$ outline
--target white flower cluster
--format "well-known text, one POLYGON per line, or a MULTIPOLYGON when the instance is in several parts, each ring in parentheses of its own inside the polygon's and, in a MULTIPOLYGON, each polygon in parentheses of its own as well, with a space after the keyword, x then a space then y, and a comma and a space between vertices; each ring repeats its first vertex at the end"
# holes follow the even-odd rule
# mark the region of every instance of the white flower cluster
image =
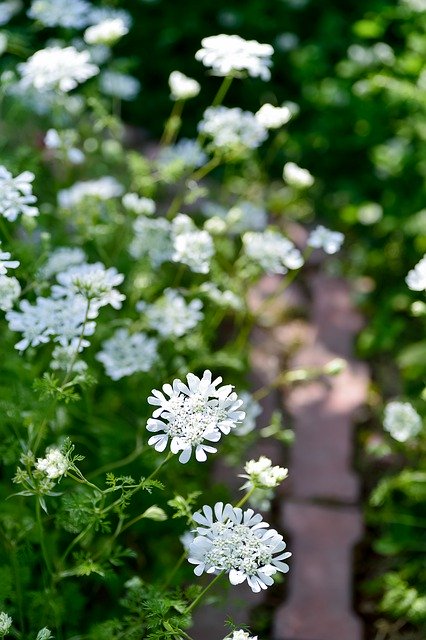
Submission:
POLYGON ((100 90, 106 95, 118 98, 122 100, 129 101, 134 100, 140 92, 141 86, 140 81, 130 75, 110 70, 105 70, 100 77, 100 90))
POLYGON ((214 505, 214 511, 206 504, 201 511, 194 514, 193 520, 200 525, 196 530, 197 535, 190 547, 188 561, 195 566, 194 573, 199 576, 204 572, 209 573, 228 572, 230 583, 236 585, 246 580, 253 592, 257 593, 274 583, 272 576, 279 572, 287 573, 289 566, 283 561, 292 555, 288 552, 284 552, 286 546, 282 536, 265 522, 260 514, 255 514, 252 509, 243 509, 219 502, 214 505))
POLYGON ((202 206, 202 213, 212 219, 219 218, 225 220, 225 226, 230 233, 240 234, 250 230, 257 231, 261 231, 267 226, 267 214, 264 208, 257 205, 249 201, 239 201, 233 206, 229 210, 214 202, 206 201, 202 206))
POLYGON ((258 636, 252 636, 247 632, 243 630, 234 630, 231 636, 225 636, 227 637, 222 640, 258 640, 258 636))
POLYGON ((58 283, 52 287, 52 293, 54 298, 60 298, 65 297, 69 298, 78 297, 83 299, 83 301, 90 303, 89 317, 92 318, 96 317, 100 308, 104 306, 109 305, 116 309, 120 309, 125 296, 118 291, 115 287, 121 284, 124 279, 124 275, 117 272, 115 266, 107 269, 101 262, 90 264, 86 263, 69 267, 67 270, 57 274, 56 278, 58 283))
POLYGON ((203 114, 203 120, 199 123, 198 128, 199 132, 211 138, 213 147, 224 150, 230 150, 241 147, 251 149, 259 147, 266 139, 268 134, 266 129, 258 120, 254 114, 248 111, 244 111, 238 107, 232 108, 228 108, 224 106, 218 106, 216 107, 208 107, 203 114))
POLYGON ((191 373, 187 373, 187 385, 176 378, 172 384, 162 385, 163 392, 154 389, 147 403, 158 407, 153 413, 153 418, 148 419, 147 430, 156 434, 149 439, 148 444, 153 446, 158 451, 164 451, 170 439, 170 450, 176 454, 180 451, 179 462, 184 463, 189 461, 194 447, 196 460, 203 463, 207 458, 207 453, 214 453, 217 449, 204 442, 218 442, 223 434, 228 434, 245 416, 244 411, 239 410, 242 404, 236 393, 232 391, 232 385, 218 386, 222 380, 221 376, 212 381, 212 373, 207 369, 200 378, 191 373))
POLYGON ((240 74, 245 72, 252 77, 259 77, 265 81, 270 79, 270 75, 271 57, 274 51, 270 44, 262 44, 254 40, 248 41, 237 35, 233 35, 219 34, 221 35, 206 37, 201 42, 202 48, 196 52, 195 58, 203 63, 207 67, 212 68, 214 74, 220 76, 226 76, 232 74, 240 74))
POLYGON ((15 277, 11 277, 6 275, 0 275, 0 309, 3 311, 9 311, 13 306, 15 302, 19 297, 21 293, 21 288, 19 282, 15 277))
POLYGON ((55 479, 65 475, 70 465, 69 461, 66 456, 64 456, 58 448, 52 447, 46 450, 46 454, 44 458, 38 458, 35 464, 36 469, 46 474, 49 479, 55 479))
POLYGON ((198 324, 203 319, 202 306, 202 302, 198 299, 194 299, 187 303, 183 297, 176 290, 170 289, 166 289, 161 297, 152 304, 146 307, 144 303, 137 305, 138 310, 143 311, 146 318, 151 329, 155 330, 163 337, 180 337, 186 334, 198 324))
POLYGON ((283 177, 288 184, 296 188, 302 189, 310 187, 314 184, 315 180, 314 178, 308 170, 300 167, 294 162, 289 162, 284 165, 283 170, 283 177))
POLYGON ((10 260, 11 256, 10 252, 3 252, 1 249, 1 240, 0 242, 0 276, 6 274, 8 269, 16 269, 20 264, 20 262, 15 260, 10 260))
POLYGON ((63 271, 65 271, 72 266, 78 265, 84 263, 86 259, 86 255, 82 249, 77 247, 73 248, 65 247, 59 247, 52 252, 43 266, 40 268, 38 273, 41 278, 48 279, 57 274, 63 271))
POLYGON ((158 267, 163 263, 171 260, 173 252, 173 245, 171 237, 171 225, 169 221, 164 218, 151 218, 141 215, 134 221, 133 226, 134 236, 129 246, 129 252, 132 257, 136 259, 140 259, 147 257, 150 261, 153 267, 158 267))
POLYGON ((214 246, 213 241, 209 233, 205 230, 199 230, 188 216, 184 214, 178 214, 174 219, 172 223, 172 231, 174 252, 171 259, 175 262, 179 262, 187 265, 194 273, 208 273, 210 269, 210 261, 214 254, 214 246))
POLYGON ((131 333, 126 329, 122 328, 117 330, 112 337, 104 342, 102 346, 102 351, 97 354, 96 359, 103 363, 107 374, 112 380, 118 380, 125 376, 129 376, 137 372, 145 372, 149 371, 155 362, 158 356, 157 351, 157 341, 153 338, 149 338, 145 333, 139 332, 131 333))
POLYGON ((125 208, 130 211, 139 215, 153 215, 156 210, 156 206, 155 202, 151 198, 141 197, 134 193, 126 193, 122 199, 122 203, 125 208))
POLYGON ((4 166, 0 165, 0 214, 9 221, 14 222, 20 214, 30 217, 35 217, 39 213, 37 207, 33 206, 36 201, 36 197, 32 193, 32 182, 35 176, 32 172, 26 171, 15 177, 4 166))
POLYGON ((75 145, 77 138, 77 133, 73 130, 67 130, 59 132, 55 129, 52 128, 47 131, 44 140, 45 148, 53 150, 58 154, 61 159, 67 160, 73 164, 77 165, 84 162, 85 157, 83 152, 78 148, 75 145))
POLYGON ((410 289, 416 291, 426 291, 426 253, 423 258, 418 262, 412 270, 410 270, 406 278, 406 282, 409 288, 410 289))
POLYGON ((344 241, 344 234, 330 230, 319 224, 310 234, 307 241, 307 245, 313 248, 323 249, 328 254, 333 254, 339 251, 344 241))
POLYGON ((385 430, 389 432, 394 439, 400 442, 404 442, 416 436, 422 430, 422 419, 411 404, 407 402, 392 401, 386 405, 384 413, 384 419, 383 423, 385 430))
POLYGON ((123 186, 112 176, 105 176, 98 179, 78 182, 74 183, 70 188, 58 191, 58 203, 60 207, 67 209, 77 206, 87 197, 93 198, 97 198, 101 200, 108 200, 112 198, 121 196, 124 190, 123 186))
POLYGON ((203 283, 200 287, 200 292, 204 294, 213 302, 220 307, 232 309, 238 311, 244 308, 244 304, 242 298, 232 291, 230 290, 222 290, 212 282, 208 281, 203 283))
POLYGON ((279 128, 288 122, 289 122, 293 114, 291 110, 288 106, 276 107, 266 102, 256 113, 255 116, 259 123, 266 129, 274 129, 279 128))
POLYGON ((2 612, 4 611, 0 612, 0 636, 3 637, 8 634, 11 626, 13 622, 12 618, 4 612, 2 612))
POLYGON ((290 240, 282 236, 279 232, 269 229, 262 233, 258 232, 248 232, 243 235, 243 243, 246 255, 268 273, 286 274, 288 269, 299 269, 304 263, 303 256, 290 240))
POLYGON ((168 80, 171 93, 171 98, 174 100, 186 100, 195 97, 199 94, 201 88, 199 83, 195 80, 176 70, 171 73, 168 80))
POLYGON ((122 18, 118 17, 116 18, 109 18, 89 27, 84 34, 84 39, 88 44, 93 45, 100 44, 113 45, 121 38, 128 33, 129 30, 122 18))
POLYGON ((15 14, 19 12, 22 7, 22 3, 21 0, 6 0, 0 3, 0 27, 6 24, 12 19, 15 14))
POLYGON ((246 463, 244 469, 246 473, 239 476, 248 480, 240 489, 249 489, 253 488, 266 489, 276 488, 288 475, 288 469, 277 466, 273 466, 271 460, 265 456, 260 456, 259 460, 251 460, 246 463))
POLYGON ((54 90, 64 92, 68 92, 75 88, 81 83, 98 74, 99 68, 90 62, 90 53, 86 51, 79 51, 73 46, 62 48, 58 46, 52 46, 35 52, 27 61, 18 65, 18 70, 21 75, 20 86, 25 89, 33 88, 39 91, 47 91, 54 90))
POLYGON ((178 165, 182 170, 198 168, 202 166, 207 160, 207 156, 197 140, 183 138, 174 145, 162 148, 157 158, 157 163, 162 170, 174 165, 178 165))
POLYGON ((255 429, 256 425, 257 417, 262 413, 262 409, 260 405, 253 397, 249 392, 243 390, 239 395, 243 402, 244 407, 246 415, 243 423, 239 424, 234 431, 235 435, 242 436, 246 435, 255 429))
POLYGON ((37 20, 45 26, 50 27, 61 26, 67 28, 73 28, 77 29, 85 27, 90 21, 90 15, 91 7, 90 3, 85 0, 74 0, 70 3, 69 0, 33 0, 30 8, 26 14, 32 19, 37 20))

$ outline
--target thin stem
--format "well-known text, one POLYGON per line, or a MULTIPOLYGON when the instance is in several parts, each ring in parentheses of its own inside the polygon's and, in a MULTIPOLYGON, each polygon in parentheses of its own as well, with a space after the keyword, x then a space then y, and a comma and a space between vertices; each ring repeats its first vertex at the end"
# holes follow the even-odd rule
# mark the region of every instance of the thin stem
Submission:
POLYGON ((38 498, 36 501, 36 517, 38 528, 43 559, 48 573, 52 575, 52 570, 49 558, 45 544, 43 527, 41 515, 41 506, 38 498))
POLYGON ((88 486, 93 489, 102 494, 103 492, 101 489, 86 479, 76 467, 75 470, 78 474, 78 476, 75 475, 69 471, 67 473, 67 477, 69 477, 81 484, 88 486))
POLYGON ((233 80, 233 75, 225 76, 212 103, 214 107, 221 105, 222 102, 230 87, 233 80))
POLYGON ((237 503, 235 506, 235 508, 241 508, 249 499, 255 490, 255 489, 254 485, 237 503))
POLYGON ((71 551, 75 546, 77 544, 81 541, 90 530, 92 526, 92 524, 90 524, 82 530, 71 542, 68 546, 63 555, 61 558, 61 564, 63 564, 71 551))
POLYGON ((172 452, 169 452, 167 456, 153 472, 145 480, 145 482, 148 481, 152 480, 158 473, 174 455, 172 452))
POLYGON ((164 131, 160 141, 160 146, 165 146, 169 145, 173 143, 179 130, 181 122, 181 117, 183 109, 185 102, 184 100, 177 100, 174 104, 172 110, 168 119, 165 125, 164 131))
POLYGON ((224 572, 222 570, 205 588, 184 611, 184 615, 190 612, 199 602, 210 589, 222 576, 224 572))
POLYGON ((81 331, 75 352, 66 373, 61 386, 62 389, 65 388, 66 383, 68 382, 71 376, 73 368, 76 362, 81 346, 84 336, 85 330, 88 320, 89 313, 91 300, 87 300, 87 305, 81 331))
POLYGON ((193 173, 190 179, 193 180, 198 181, 205 177, 209 173, 220 164, 220 160, 219 156, 215 156, 209 160, 205 165, 193 173))
POLYGON ((87 474, 87 478, 93 478, 103 473, 119 467, 125 466, 129 464, 139 457, 143 450, 143 448, 140 442, 137 442, 135 449, 126 457, 114 462, 110 464, 107 464, 87 474))
POLYGON ((187 556, 186 552, 184 551, 181 555, 179 559, 172 570, 169 574, 167 579, 164 584, 161 590, 161 591, 165 591, 171 583, 174 577, 182 565, 187 556))

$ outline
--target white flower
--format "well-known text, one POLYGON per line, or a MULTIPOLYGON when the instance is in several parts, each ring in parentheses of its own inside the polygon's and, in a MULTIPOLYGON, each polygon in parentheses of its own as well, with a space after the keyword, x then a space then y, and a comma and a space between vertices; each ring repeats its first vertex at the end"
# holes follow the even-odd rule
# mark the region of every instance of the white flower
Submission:
POLYGON ((3 166, 0 165, 0 215, 12 222, 16 220, 19 214, 30 217, 38 216, 38 208, 32 205, 36 202, 36 198, 32 193, 32 182, 35 176, 32 172, 26 171, 15 177, 3 166))
POLYGON ((135 99, 140 91, 141 85, 137 79, 130 75, 112 71, 104 71, 100 77, 100 88, 103 94, 119 98, 122 100, 130 101, 135 99))
POLYGON ((6 0, 0 3, 0 27, 8 23, 14 15, 20 11, 22 7, 22 3, 21 0, 6 0))
POLYGON ((133 258, 138 259, 148 257, 153 267, 158 267, 164 262, 170 261, 173 254, 173 245, 171 237, 171 225, 169 221, 163 218, 156 218, 154 219, 143 216, 139 216, 134 222, 133 226, 134 236, 129 246, 129 253, 133 258))
POLYGON ((222 640, 258 640, 258 636, 252 636, 247 632, 243 630, 234 630, 231 636, 225 636, 227 637, 222 640))
POLYGON ((240 489, 250 489, 253 487, 263 489, 269 489, 277 487, 288 475, 288 469, 277 466, 272 466, 272 461, 265 456, 260 456, 259 460, 251 460, 246 463, 244 468, 245 474, 241 474, 238 476, 249 480, 240 489))
POLYGON ((70 464, 66 456, 64 456, 58 448, 53 447, 46 450, 46 454, 45 458, 38 458, 35 464, 36 469, 45 473, 49 479, 55 479, 65 475, 70 465, 70 464))
POLYGON ((212 145, 217 148, 226 150, 241 147, 250 149, 259 147, 267 138, 267 131, 259 122, 253 113, 237 108, 229 108, 222 106, 208 107, 203 114, 203 119, 198 126, 198 130, 202 133, 212 138, 212 145))
POLYGON ((76 131, 70 129, 61 131, 60 133, 55 129, 49 129, 46 133, 44 140, 45 147, 56 151, 58 156, 62 159, 67 159, 73 164, 80 164, 84 161, 85 157, 82 151, 74 146, 78 139, 78 135, 76 131))
POLYGON ((200 91, 200 84, 195 80, 178 71, 173 71, 169 77, 169 84, 172 100, 184 100, 189 99, 198 95, 200 91))
POLYGON ((143 197, 139 197, 137 193, 126 193, 122 199, 122 203, 124 207, 128 210, 140 215, 151 215, 155 213, 156 209, 156 205, 154 201, 150 198, 143 197))
POLYGON ((162 169, 167 168, 168 166, 177 164, 181 166, 181 170, 197 168, 201 167, 207 160, 207 156, 197 140, 187 139, 183 138, 176 144, 172 146, 168 146, 160 150, 157 158, 157 162, 162 169))
POLYGON ((409 288, 410 289, 416 291, 426 291, 426 253, 423 258, 418 262, 412 270, 410 270, 406 278, 406 282, 409 288))
POLYGON ((0 612, 0 636, 3 637, 8 634, 8 633, 13 622, 12 618, 4 612, 2 612, 4 611, 0 612))
POLYGON ((20 264, 20 262, 15 260, 10 260, 11 256, 10 252, 5 252, 1 251, 1 240, 0 242, 0 276, 6 274, 8 269, 16 269, 20 264))
POLYGON ((319 224, 310 234, 307 241, 307 245, 313 248, 319 248, 324 250, 328 254, 333 254, 339 251, 344 241, 344 234, 330 230, 319 224))
POLYGON ((19 282, 15 277, 11 277, 4 275, 0 275, 0 309, 4 311, 9 311, 12 307, 21 294, 21 288, 19 282))
POLYGON ((272 64, 271 59, 273 52, 273 47, 268 44, 262 44, 254 40, 248 41, 237 35, 233 35, 219 34, 221 35, 206 37, 201 42, 202 48, 195 54, 195 58, 206 66, 212 68, 215 75, 222 76, 226 76, 235 72, 246 72, 253 77, 259 77, 263 80, 269 80, 271 75, 269 68, 272 64))
POLYGON ((314 178, 307 169, 303 169, 293 162, 289 162, 284 165, 283 172, 283 178, 292 186, 298 188, 306 188, 311 187, 314 183, 314 178))
POLYGON ((421 418, 414 408, 410 403, 406 402, 393 401, 386 405, 384 413, 384 419, 383 423, 385 430, 389 432, 394 439, 400 442, 404 442, 418 435, 422 428, 422 422, 421 418))
POLYGON ((32 19, 37 20, 45 26, 49 27, 62 26, 60 27, 79 29, 85 27, 89 22, 88 16, 91 9, 90 3, 85 0, 72 0, 72 3, 67 0, 33 0, 30 8, 26 14, 32 19))
POLYGON ((132 19, 130 15, 126 10, 122 9, 116 9, 112 7, 97 7, 92 9, 89 16, 89 20, 90 24, 99 24, 108 20, 114 20, 119 19, 129 30, 132 24, 132 19))
POLYGON ((156 330, 162 337, 180 337, 186 334, 198 324, 203 319, 202 306, 202 302, 198 299, 194 299, 187 304, 184 298, 177 291, 170 289, 166 289, 162 297, 155 301, 155 303, 147 307, 144 311, 146 317, 150 328, 156 330))
POLYGON ((153 413, 153 418, 148 419, 147 430, 157 434, 149 439, 148 444, 153 446, 158 451, 164 451, 170 438, 170 449, 175 454, 181 451, 179 461, 184 464, 190 459, 193 447, 195 451, 195 457, 200 463, 207 459, 206 453, 214 453, 217 449, 203 442, 219 442, 222 433, 227 434, 244 418, 244 412, 239 410, 242 402, 232 390, 232 385, 227 385, 217 388, 223 379, 219 377, 212 381, 212 373, 207 369, 201 378, 191 373, 187 373, 187 385, 178 379, 174 380, 172 385, 168 384, 162 385, 163 392, 156 390, 151 391, 153 395, 148 398, 148 403, 158 407, 153 413))
POLYGON ((52 293, 54 298, 58 298, 64 296, 69 297, 80 296, 85 300, 90 302, 90 309, 88 317, 93 318, 97 316, 99 308, 110 304, 114 309, 120 309, 125 296, 118 291, 115 287, 123 282, 125 276, 119 273, 115 267, 106 268, 101 262, 90 264, 86 263, 72 266, 65 271, 57 274, 56 279, 59 284, 52 287, 52 293))
POLYGON ((237 311, 243 309, 243 302, 241 298, 231 290, 221 290, 212 282, 205 282, 200 287, 200 292, 205 294, 216 304, 221 307, 233 309, 237 311))
POLYGON ((65 345, 57 345, 52 352, 52 359, 50 363, 51 370, 59 370, 67 372, 72 370, 73 374, 82 374, 87 370, 88 366, 84 361, 76 358, 76 346, 73 344, 69 344, 65 345))
POLYGON ((214 246, 213 241, 209 233, 205 230, 200 230, 195 227, 189 217, 184 214, 178 214, 173 221, 172 226, 173 243, 174 251, 171 259, 175 262, 180 262, 187 265, 194 273, 208 273, 210 269, 210 261, 214 254, 214 246))
POLYGON ((187 554, 189 551, 190 545, 191 545, 195 538, 194 532, 188 531, 181 535, 180 538, 179 538, 187 554))
POLYGON ((300 252, 291 241, 281 235, 278 231, 267 230, 263 233, 251 232, 245 233, 243 237, 243 243, 246 255, 268 273, 272 273, 285 274, 288 269, 299 269, 303 264, 303 258, 300 252))
POLYGON ((17 65, 22 78, 20 83, 23 88, 34 88, 39 91, 58 90, 67 93, 99 72, 99 68, 90 62, 90 54, 87 50, 79 52, 75 47, 71 46, 63 48, 56 46, 37 51, 24 63, 17 65))
POLYGON ((100 179, 77 182, 67 189, 58 191, 58 204, 63 208, 69 209, 78 205, 87 197, 96 198, 103 200, 107 200, 122 195, 124 188, 114 177, 109 176, 105 176, 100 179))
POLYGON ((239 425, 235 429, 234 433, 239 436, 243 436, 246 435, 255 429, 256 425, 256 419, 262 412, 261 406, 253 397, 250 393, 244 391, 239 394, 243 401, 246 414, 244 421, 239 425))
POLYGON ((102 351, 96 355, 97 360, 103 363, 107 374, 112 380, 118 380, 125 376, 129 376, 137 372, 145 372, 149 371, 155 362, 158 356, 157 351, 157 342, 154 338, 150 338, 143 332, 131 333, 126 329, 122 328, 116 331, 113 336, 102 344, 102 351))
POLYGON ((51 253, 44 265, 39 270, 38 274, 41 278, 48 279, 60 272, 66 271, 69 267, 84 263, 86 259, 86 253, 80 248, 59 247, 51 253))
POLYGON ((271 104, 266 103, 256 112, 255 116, 261 125, 267 129, 273 129, 278 128, 289 122, 292 116, 292 112, 289 107, 285 106, 281 107, 276 107, 271 104))
POLYGON ((204 572, 209 573, 228 572, 230 583, 234 585, 247 581, 253 592, 257 593, 273 584, 273 575, 278 572, 286 573, 290 568, 283 561, 292 555, 288 552, 284 552, 286 546, 281 535, 269 527, 260 514, 255 514, 252 509, 243 510, 228 504, 224 506, 221 501, 214 505, 214 514, 211 506, 205 505, 201 511, 194 514, 193 520, 200 525, 196 530, 198 534, 190 548, 188 561, 196 566, 193 572, 199 576, 204 572))
POLYGON ((115 18, 107 19, 86 29, 84 36, 85 41, 89 44, 103 44, 112 45, 118 41, 122 37, 128 33, 129 29, 121 18, 115 18))
POLYGON ((232 233, 239 234, 249 230, 262 230, 266 227, 267 221, 267 214, 264 208, 257 205, 249 201, 241 201, 232 206, 229 210, 215 202, 206 201, 202 203, 202 213, 214 221, 215 225, 220 229, 219 220, 223 220, 223 230, 227 230, 232 233))

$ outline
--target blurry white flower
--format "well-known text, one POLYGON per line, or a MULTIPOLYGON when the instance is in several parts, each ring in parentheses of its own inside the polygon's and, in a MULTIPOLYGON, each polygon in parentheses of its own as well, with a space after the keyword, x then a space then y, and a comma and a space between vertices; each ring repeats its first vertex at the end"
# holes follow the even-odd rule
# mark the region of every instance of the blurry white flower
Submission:
POLYGON ((124 188, 114 177, 109 176, 105 176, 100 179, 77 182, 67 189, 60 190, 58 193, 58 203, 60 207, 69 209, 78 205, 87 197, 97 198, 101 200, 107 200, 122 195, 124 188))
POLYGON ((310 234, 307 240, 307 245, 313 248, 319 248, 324 250, 328 254, 333 254, 339 251, 344 241, 344 234, 330 230, 319 224, 310 234))
POLYGON ((15 277, 11 277, 4 275, 0 275, 0 309, 3 311, 9 311, 19 297, 21 293, 21 288, 19 282, 15 277))
POLYGON ((235 147, 257 148, 267 139, 267 131, 259 122, 253 113, 238 108, 229 108, 222 106, 216 107, 208 107, 203 114, 203 119, 198 126, 199 131, 212 139, 212 146, 222 149, 231 149, 235 147))
POLYGON ((85 41, 89 44, 101 44, 112 45, 118 41, 122 37, 127 34, 129 30, 122 18, 115 18, 107 19, 86 29, 84 36, 85 41))
POLYGON ((276 37, 275 42, 276 47, 282 51, 290 51, 297 48, 299 44, 299 37, 295 33, 289 32, 285 32, 280 34, 276 37))
POLYGON ((286 274, 288 269, 299 269, 304 263, 303 256, 290 240, 282 236, 279 232, 267 229, 264 233, 250 232, 245 233, 243 237, 243 244, 246 255, 268 273, 286 274))
POLYGON ((230 230, 234 233, 240 234, 250 230, 257 231, 261 231, 267 226, 267 215, 265 209, 254 204, 248 201, 240 201, 228 211, 226 218, 230 230))
POLYGON ((426 0, 401 0, 402 4, 406 5, 407 7, 413 11, 417 12, 421 12, 421 13, 426 11, 426 0))
POLYGON ((14 15, 20 11, 22 7, 22 3, 21 0, 5 0, 0 3, 0 27, 8 23, 14 15))
POLYGON ((147 307, 143 312, 146 317, 150 328, 156 330, 162 337, 180 337, 186 334, 198 324, 203 319, 202 306, 202 302, 198 299, 194 299, 187 304, 185 300, 178 292, 172 289, 165 289, 163 296, 147 307))
POLYGON ((62 26, 60 27, 79 29, 85 27, 89 22, 89 13, 91 9, 90 3, 85 0, 72 0, 72 3, 68 0, 33 0, 30 8, 26 14, 32 19, 37 20, 45 26, 49 27, 62 26))
POLYGON ((52 352, 52 359, 50 363, 50 368, 53 370, 59 370, 67 372, 72 369, 73 374, 82 374, 87 370, 88 366, 83 360, 76 358, 76 346, 73 344, 69 344, 65 345, 57 345, 52 352))
POLYGON ((412 270, 410 270, 406 278, 406 282, 409 288, 410 289, 416 291, 426 291, 426 253, 423 258, 418 262, 412 270))
POLYGON ((284 552, 286 546, 281 535, 269 527, 260 514, 255 514, 252 509, 243 509, 219 502, 214 505, 214 514, 211 506, 205 505, 201 511, 193 514, 193 520, 200 525, 196 530, 197 536, 191 545, 188 561, 196 566, 193 572, 199 576, 203 573, 217 573, 227 571, 231 584, 236 585, 246 580, 253 592, 257 593, 273 584, 273 575, 278 572, 286 573, 290 568, 283 561, 292 555, 288 552, 284 552))
POLYGON ((10 252, 5 252, 1 251, 1 240, 0 242, 0 276, 6 274, 8 269, 16 269, 20 264, 20 262, 15 260, 10 260, 11 256, 10 252))
POLYGON ((40 268, 38 273, 41 278, 47 279, 56 274, 67 269, 72 266, 83 263, 86 259, 86 255, 82 249, 78 248, 59 247, 52 252, 43 266, 40 268))
POLYGON ((195 80, 178 71, 173 71, 170 75, 168 80, 172 99, 175 100, 184 100, 189 99, 198 95, 200 91, 200 84, 195 80))
POLYGON ((258 416, 262 413, 262 409, 260 405, 253 397, 250 393, 244 391, 239 394, 243 402, 246 414, 244 421, 236 427, 235 432, 234 430, 235 435, 242 436, 246 435, 255 429, 256 425, 256 420, 258 416))
POLYGON ((383 209, 381 205, 377 203, 373 202, 366 202, 359 207, 357 213, 358 220, 365 225, 370 225, 375 223, 383 217, 383 209))
POLYGON ((210 261, 214 254, 214 246, 213 241, 210 235, 207 231, 198 229, 186 214, 178 214, 174 219, 172 223, 172 233, 174 252, 171 259, 175 262, 180 262, 187 265, 193 271, 197 273, 208 273, 210 268, 210 261))
POLYGON ((32 182, 35 176, 32 172, 26 171, 15 177, 3 166, 0 165, 0 215, 12 222, 16 220, 19 214, 30 217, 38 216, 38 208, 32 205, 36 202, 36 198, 32 193, 32 182))
POLYGON ((129 246, 129 253, 133 258, 138 259, 148 257, 153 267, 158 267, 164 262, 171 260, 173 253, 173 243, 171 237, 171 225, 169 221, 163 218, 157 218, 153 219, 141 215, 134 221, 133 226, 134 236, 129 246))
POLYGON ((46 450, 46 454, 45 458, 38 458, 35 464, 36 469, 43 472, 51 479, 55 479, 65 475, 70 465, 70 464, 66 456, 64 456, 58 448, 53 447, 46 450))
POLYGON ((46 133, 44 140, 45 147, 59 152, 58 156, 62 159, 68 159, 73 164, 80 164, 84 161, 85 157, 82 151, 74 146, 77 143, 78 135, 76 131, 70 129, 59 132, 55 129, 51 128, 46 133))
POLYGON ((36 51, 26 62, 18 64, 18 70, 22 78, 20 83, 23 88, 34 88, 39 91, 58 90, 64 92, 70 91, 99 72, 99 68, 90 62, 90 55, 88 51, 78 51, 72 46, 63 48, 56 46, 36 51))
POLYGON ((187 139, 183 138, 179 142, 172 146, 168 146, 160 150, 160 152, 157 158, 157 163, 162 167, 178 163, 182 166, 182 170, 186 169, 199 168, 207 161, 207 156, 197 140, 187 139))
POLYGON ((134 193, 126 193, 122 199, 122 203, 124 207, 128 210, 141 215, 150 215, 154 214, 156 210, 156 206, 155 202, 151 198, 141 197, 134 193))
POLYGON ((181 535, 180 538, 179 538, 184 548, 187 553, 189 552, 190 545, 191 545, 195 538, 194 532, 188 531, 181 535))
POLYGON ((170 449, 175 455, 180 451, 179 461, 184 464, 190 459, 193 447, 197 461, 202 462, 207 459, 207 453, 216 453, 216 449, 204 442, 218 442, 222 434, 228 434, 244 417, 244 412, 239 410, 242 402, 233 390, 233 385, 227 385, 217 388, 223 379, 219 377, 212 381, 212 373, 207 369, 201 378, 191 373, 187 373, 187 384, 175 378, 172 385, 168 384, 162 385, 163 392, 156 390, 151 391, 153 395, 148 398, 148 403, 158 407, 153 413, 153 418, 148 419, 147 430, 156 434, 149 439, 148 444, 153 446, 158 451, 164 451, 170 438, 170 449))
POLYGON ((141 85, 137 79, 130 75, 112 71, 104 71, 100 77, 100 90, 106 95, 119 98, 122 100, 130 101, 135 99, 140 91, 141 85))
POLYGON ((256 112, 255 117, 262 126, 268 129, 273 129, 278 128, 289 122, 292 116, 291 110, 286 106, 280 107, 276 107, 271 104, 266 103, 256 112))
POLYGON ((386 405, 384 413, 384 419, 383 423, 385 430, 389 432, 394 439, 400 442, 404 442, 416 436, 422 430, 422 422, 421 418, 412 405, 407 402, 392 401, 386 405))
POLYGON ((4 612, 2 612, 4 611, 0 612, 0 636, 3 637, 8 634, 11 626, 13 622, 12 618, 4 612))
POLYGON ((300 167, 295 163, 289 162, 284 165, 283 172, 283 178, 292 186, 298 188, 307 188, 313 185, 315 180, 308 170, 300 167))
POLYGON ((277 466, 273 466, 271 460, 263 455, 257 460, 251 460, 246 463, 244 468, 245 474, 240 474, 239 477, 249 480, 240 489, 249 489, 253 488, 266 489, 276 488, 288 475, 288 469, 277 466))
POLYGON ((91 9, 88 22, 93 25, 102 23, 108 20, 114 20, 119 19, 129 30, 132 24, 132 19, 130 14, 126 10, 122 9, 116 9, 112 7, 96 7, 91 9))
POLYGON ((102 349, 96 356, 97 360, 103 363, 107 374, 112 380, 118 380, 125 376, 129 376, 137 372, 145 372, 149 371, 155 362, 158 356, 157 351, 157 342, 154 338, 150 338, 143 332, 131 333, 126 329, 122 328, 116 331, 113 336, 102 344, 102 349))
POLYGON ((272 64, 271 59, 273 52, 273 47, 268 44, 262 44, 254 40, 248 41, 237 35, 233 35, 219 34, 221 35, 206 37, 201 42, 202 48, 195 53, 195 58, 203 63, 204 66, 212 68, 214 74, 220 76, 226 76, 235 72, 246 72, 253 77, 259 77, 263 80, 269 80, 271 75, 269 68, 272 64))
POLYGON ((234 630, 231 636, 225 636, 227 637, 222 640, 258 640, 258 636, 252 636, 247 632, 243 630, 234 630))
POLYGON ((237 311, 242 309, 244 305, 241 298, 231 290, 221 290, 212 282, 205 282, 200 287, 200 292, 205 294, 216 304, 221 307, 233 309, 237 311))

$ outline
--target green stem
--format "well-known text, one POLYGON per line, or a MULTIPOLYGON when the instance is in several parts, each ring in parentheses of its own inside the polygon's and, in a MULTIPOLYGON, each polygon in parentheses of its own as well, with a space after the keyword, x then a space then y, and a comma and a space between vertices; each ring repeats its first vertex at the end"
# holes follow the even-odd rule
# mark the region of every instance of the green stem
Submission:
POLYGON ((253 486, 237 503, 235 506, 235 508, 241 508, 249 499, 255 490, 255 487, 253 486))
POLYGON ((184 611, 184 615, 190 612, 199 602, 210 589, 222 576, 224 572, 222 570, 205 588, 184 611))
POLYGON ((185 102, 184 100, 177 100, 174 104, 172 110, 168 119, 165 125, 164 131, 160 141, 160 146, 167 146, 173 143, 176 138, 178 132, 180 127, 181 121, 181 117, 183 109, 185 102))
POLYGON ((149 481, 153 479, 158 473, 174 455, 172 452, 169 452, 167 456, 153 472, 145 480, 145 481, 149 481))
POLYGON ((60 389, 64 389, 66 384, 69 380, 72 374, 72 371, 78 357, 81 345, 84 338, 84 334, 85 330, 88 320, 89 313, 91 300, 87 300, 87 305, 81 331, 75 352, 72 359, 64 378, 60 389))
POLYGON ((139 457, 143 451, 143 447, 138 442, 134 450, 134 451, 124 458, 121 459, 110 464, 107 464, 87 474, 87 478, 93 478, 104 473, 109 471, 129 464, 139 457))
POLYGON ((161 590, 161 591, 165 591, 171 583, 174 577, 182 565, 187 556, 186 552, 184 551, 177 562, 172 570, 169 574, 167 579, 164 584, 161 590))
POLYGON ((52 570, 49 558, 45 544, 44 534, 42 521, 41 514, 41 507, 40 502, 37 498, 36 503, 36 518, 39 532, 40 544, 45 565, 48 573, 52 576, 52 570))
POLYGON ((103 492, 101 489, 86 479, 76 467, 75 470, 78 474, 78 476, 75 475, 69 471, 67 473, 67 477, 69 477, 75 481, 81 484, 88 486, 98 492, 102 494, 103 492))
POLYGON ((233 75, 225 76, 212 103, 214 107, 221 105, 223 100, 229 89, 233 80, 233 75))

